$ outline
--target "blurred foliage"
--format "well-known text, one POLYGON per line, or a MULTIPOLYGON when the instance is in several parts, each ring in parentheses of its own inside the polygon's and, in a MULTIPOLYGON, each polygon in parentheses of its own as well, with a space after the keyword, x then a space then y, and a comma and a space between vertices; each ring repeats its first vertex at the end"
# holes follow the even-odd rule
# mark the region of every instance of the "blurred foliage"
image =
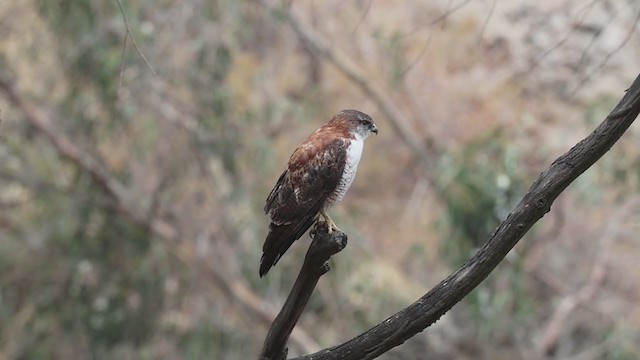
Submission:
MULTIPOLYGON (((61 155, 1 93, 0 161, 0 359, 255 359, 269 325, 251 304, 268 313, 279 308, 297 274, 309 240, 306 234, 264 279, 256 275, 267 222, 262 212, 265 197, 295 145, 340 108, 359 108, 372 114, 382 132, 368 142, 358 178, 344 203, 332 210, 332 215, 350 235, 349 246, 332 260, 332 271, 322 279, 298 326, 323 348, 358 334, 415 300, 480 247, 548 162, 589 132, 606 115, 636 69, 632 61, 640 46, 634 39, 610 59, 613 70, 595 78, 591 72, 612 46, 601 39, 623 39, 632 18, 620 15, 619 24, 600 18, 611 9, 597 2, 585 8, 567 5, 568 13, 514 1, 488 10, 479 2, 448 10, 427 2, 383 3, 296 2, 290 12, 331 43, 332 49, 351 59, 373 84, 380 88, 419 142, 437 145, 424 151, 436 166, 433 174, 426 174, 368 92, 297 37, 280 13, 271 15, 253 1, 122 1, 123 8, 139 49, 135 49, 126 29, 117 2, 93 0, 35 0, 0 4, 0 75, 15 80, 20 94, 52 121, 52 128, 94 159, 126 189, 127 199, 151 219, 162 219, 177 231, 179 240, 172 244, 138 223, 102 185, 61 155), (564 30, 574 33, 576 11, 608 36, 570 36, 558 47, 548 42, 564 30), (569 90, 588 76, 593 79, 574 97, 569 90), (426 25, 424 15, 436 19, 449 10, 451 15, 426 25), (158 75, 154 75, 137 50, 145 53, 158 75)), ((627 138, 564 194, 544 220, 477 290, 412 345, 400 347, 390 358, 414 358, 437 352, 443 359, 518 358, 524 354, 540 355, 537 343, 559 303, 583 285, 600 248, 593 245, 612 221, 618 225, 606 280, 588 303, 576 308, 549 357, 564 358, 601 345, 602 359, 631 359, 639 353, 637 263, 637 212, 618 219, 611 216, 640 189, 640 152, 637 148, 638 131, 631 129, 627 138)), ((301 351, 299 342, 291 341, 291 355, 301 351)))
POLYGON ((80 175, 68 188, 40 192, 22 216, 25 221, 39 224, 40 228, 17 235, 36 245, 36 251, 26 249, 27 243, 5 254, 15 254, 1 260, 12 280, 1 284, 3 323, 8 323, 12 316, 24 309, 24 301, 28 298, 34 313, 29 321, 23 325, 30 338, 26 339, 22 359, 40 358, 50 347, 54 348, 66 343, 71 346, 74 340, 63 335, 67 333, 78 333, 95 349, 108 348, 118 343, 141 344, 151 336, 157 320, 155 315, 163 305, 163 278, 169 264, 161 248, 154 251, 148 233, 103 205, 109 200, 85 177, 80 175), (19 281, 17 288, 14 281, 19 281))
MULTIPOLYGON (((517 148, 510 145, 509 136, 501 127, 477 138, 454 156, 442 157, 439 188, 446 210, 442 225, 447 231, 447 240, 441 243, 441 252, 451 263, 453 267, 458 267, 468 259, 495 231, 500 222, 505 219, 524 193, 526 184, 519 165, 521 161, 517 148)), ((465 299, 468 312, 478 325, 479 336, 487 338, 504 337, 509 330, 527 323, 534 312, 532 298, 527 285, 528 277, 524 271, 521 258, 516 254, 508 264, 503 265, 465 299)))
POLYGON ((525 184, 520 174, 518 153, 517 149, 509 146, 509 140, 502 129, 497 129, 469 144, 458 153, 442 159, 439 169, 439 185, 446 211, 446 228, 451 231, 449 240, 443 243, 443 253, 457 266, 463 263, 471 254, 474 249, 482 244, 494 231, 502 219, 506 218, 509 212, 524 194, 525 184))

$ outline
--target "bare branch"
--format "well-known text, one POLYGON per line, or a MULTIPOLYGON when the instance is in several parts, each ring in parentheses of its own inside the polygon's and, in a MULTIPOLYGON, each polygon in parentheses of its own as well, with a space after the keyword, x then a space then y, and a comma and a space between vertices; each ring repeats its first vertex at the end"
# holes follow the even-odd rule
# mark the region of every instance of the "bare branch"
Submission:
MULTIPOLYGON (((126 31, 125 38, 123 46, 122 61, 124 60, 124 53, 126 49, 126 38, 130 37, 134 47, 136 51, 141 57, 145 63, 148 68, 150 69, 154 76, 158 77, 158 75, 149 61, 139 47, 130 29, 128 22, 121 0, 115 0, 119 8, 122 15, 125 26, 126 31)), ((121 68, 120 81, 122 80, 122 74, 123 66, 121 62, 121 68)), ((120 82, 120 86, 122 83, 120 82)))
POLYGON ((483 281, 532 226, 548 212, 555 199, 579 176, 603 156, 615 143, 635 120, 640 112, 640 74, 619 103, 605 120, 588 136, 563 155, 556 159, 546 171, 542 173, 509 216, 505 219, 482 247, 459 269, 437 285, 430 291, 414 303, 365 332, 342 344, 298 359, 318 360, 323 359, 373 359, 405 341, 434 323, 483 281))
POLYGON ((309 233, 313 240, 308 249, 303 265, 292 289, 282 309, 273 322, 266 337, 260 358, 266 360, 278 360, 286 358, 287 352, 286 344, 289 337, 304 309, 320 277, 329 271, 328 259, 343 249, 347 243, 347 235, 339 231, 334 231, 329 235, 327 223, 320 223, 309 233))
POLYGON ((607 21, 601 28, 596 31, 585 48, 582 51, 580 58, 575 66, 576 70, 580 69, 586 63, 588 58, 589 52, 593 46, 597 43, 597 41, 602 35, 609 26, 616 21, 620 11, 616 11, 610 16, 609 16, 607 21))
MULTIPOLYGON (((0 78, 0 89, 8 98, 8 100, 21 110, 25 115, 27 119, 59 152, 63 156, 91 175, 92 179, 110 196, 115 199, 121 199, 124 204, 128 202, 124 187, 114 178, 108 175, 98 162, 91 156, 78 148, 69 140, 56 134, 51 125, 49 118, 37 109, 26 102, 23 98, 19 96, 11 82, 3 78, 0 78)), ((126 204, 125 208, 130 208, 126 204)))
POLYGON ((124 37, 123 39, 123 43, 121 56, 121 60, 119 74, 119 84, 118 88, 120 89, 122 87, 124 70, 124 60, 126 52, 128 36, 128 29, 127 32, 124 37))
POLYGON ((366 18, 370 11, 373 0, 369 0, 365 6, 365 7, 360 17, 358 22, 354 28, 351 32, 351 34, 355 34, 364 22, 366 18))
MULTIPOLYGON (((397 35, 402 38, 409 37, 421 32, 430 27, 441 23, 443 28, 447 25, 447 21, 453 14, 457 12, 463 8, 475 0, 464 0, 454 5, 453 0, 449 0, 443 12, 439 15, 423 23, 418 25, 412 29, 404 33, 397 35)), ((368 3, 367 10, 370 5, 368 3)))
POLYGON ((477 37, 478 41, 476 42, 481 43, 484 37, 484 34, 491 18, 492 18, 495 9, 497 4, 497 0, 492 0, 489 11, 482 24, 481 28, 477 37))
POLYGON ((581 89, 583 85, 587 83, 590 79, 604 67, 613 56, 621 50, 629 41, 635 33, 637 27, 640 22, 640 9, 637 15, 634 20, 631 27, 622 42, 606 55, 599 64, 582 79, 576 87, 572 94, 574 94, 581 89))
POLYGON ((423 41, 423 43, 422 47, 418 53, 418 55, 403 68, 399 73, 399 77, 404 77, 414 68, 427 52, 428 49, 433 37, 433 34, 429 34, 426 40, 423 41))
POLYGON ((527 70, 522 73, 526 75, 531 73, 546 59, 548 55, 564 45, 578 29, 582 26, 585 21, 586 17, 594 6, 599 0, 592 0, 589 4, 579 11, 575 18, 574 24, 571 27, 556 43, 551 46, 540 55, 527 70))
POLYGON ((448 1, 447 8, 442 14, 431 20, 408 32, 403 36, 408 36, 416 33, 422 30, 427 27, 432 26, 441 22, 445 22, 452 14, 458 11, 470 3, 475 0, 464 0, 457 4, 452 5, 452 1, 448 1))

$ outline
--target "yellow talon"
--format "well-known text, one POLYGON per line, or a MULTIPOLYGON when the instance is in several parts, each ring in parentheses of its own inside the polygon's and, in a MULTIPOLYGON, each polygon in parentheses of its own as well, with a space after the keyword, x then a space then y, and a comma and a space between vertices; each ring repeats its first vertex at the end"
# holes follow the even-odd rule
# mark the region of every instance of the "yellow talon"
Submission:
POLYGON ((324 210, 322 210, 321 209, 320 214, 323 218, 325 223, 327 223, 328 227, 328 234, 331 234, 333 230, 335 230, 340 231, 340 230, 336 225, 332 219, 328 216, 324 210))

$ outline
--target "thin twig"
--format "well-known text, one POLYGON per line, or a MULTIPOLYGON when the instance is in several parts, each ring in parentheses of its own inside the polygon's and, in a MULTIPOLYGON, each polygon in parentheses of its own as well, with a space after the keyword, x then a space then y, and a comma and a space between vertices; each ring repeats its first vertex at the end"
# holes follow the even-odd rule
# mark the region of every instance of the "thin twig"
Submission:
POLYGON ((626 220, 633 211, 635 207, 640 204, 640 197, 636 196, 631 198, 611 217, 597 243, 596 257, 587 280, 576 292, 566 295, 559 303, 544 330, 539 349, 540 353, 545 355, 549 355, 555 347, 570 315, 577 307, 593 298, 601 285, 605 277, 608 263, 610 259, 610 250, 613 246, 619 234, 621 227, 621 223, 626 220))
POLYGON ((407 36, 412 35, 426 28, 447 20, 451 15, 470 3, 475 0, 465 0, 451 7, 451 1, 448 2, 446 11, 440 15, 433 19, 417 27, 402 36, 407 36))
POLYGON ((607 64, 609 60, 623 48, 629 41, 632 37, 638 24, 640 21, 640 9, 630 29, 623 40, 618 46, 608 53, 598 65, 583 78, 572 92, 572 95, 574 95, 597 73, 607 64))
POLYGON ((576 70, 580 69, 581 66, 584 65, 587 60, 587 58, 592 47, 596 44, 597 40, 601 37, 605 30, 603 30, 607 28, 616 20, 618 16, 621 11, 616 11, 610 16, 608 16, 607 22, 600 28, 596 32, 592 37, 586 47, 582 51, 580 58, 577 63, 576 70))
POLYGON ((426 40, 424 40, 422 47, 418 54, 405 68, 400 71, 399 76, 400 78, 404 78, 407 74, 408 72, 412 70, 415 66, 422 58, 427 52, 428 49, 433 37, 433 34, 429 34, 426 40))
POLYGON ((363 23, 367 16, 370 10, 373 0, 368 0, 366 4, 365 8, 360 17, 358 22, 354 28, 351 32, 351 34, 355 34, 363 23))
POLYGON ((576 16, 576 20, 577 24, 572 25, 568 32, 554 44, 550 47, 545 50, 534 62, 523 74, 527 75, 533 72, 542 62, 550 54, 559 48, 563 45, 570 39, 571 35, 581 27, 584 22, 586 17, 589 13, 593 7, 599 0, 594 0, 580 11, 576 16))
MULTIPOLYGON (((125 38, 125 47, 126 45, 126 37, 129 36, 137 53, 141 56, 147 67, 150 69, 154 76, 158 77, 158 75, 151 64, 138 45, 137 42, 130 29, 128 22, 121 0, 115 0, 119 8, 122 15, 125 26, 126 31, 125 38)), ((123 52, 126 50, 123 47, 123 52)), ((122 58, 124 58, 124 53, 123 53, 122 58)), ((122 77, 122 72, 119 76, 122 77)), ((122 70, 122 64, 121 66, 121 72, 122 70)))
POLYGON ((485 32, 489 22, 493 15, 497 4, 497 0, 492 0, 490 8, 488 13, 484 20, 478 35, 477 40, 478 43, 481 43, 483 39, 484 35, 485 32))
POLYGON ((124 60, 126 52, 128 35, 128 31, 124 36, 123 40, 123 44, 121 56, 120 70, 119 73, 119 84, 118 88, 119 90, 122 86, 123 81, 124 65, 124 60))

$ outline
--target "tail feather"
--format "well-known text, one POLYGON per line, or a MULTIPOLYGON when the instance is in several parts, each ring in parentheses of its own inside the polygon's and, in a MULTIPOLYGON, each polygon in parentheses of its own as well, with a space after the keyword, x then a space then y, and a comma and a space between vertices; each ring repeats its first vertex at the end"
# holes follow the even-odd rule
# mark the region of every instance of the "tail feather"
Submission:
POLYGON ((261 277, 265 276, 271 267, 275 265, 283 254, 288 250, 290 246, 306 232, 313 224, 316 218, 317 217, 307 217, 301 221, 293 224, 289 224, 279 225, 271 223, 269 227, 269 232, 264 243, 263 252, 261 259, 259 273, 261 277))

